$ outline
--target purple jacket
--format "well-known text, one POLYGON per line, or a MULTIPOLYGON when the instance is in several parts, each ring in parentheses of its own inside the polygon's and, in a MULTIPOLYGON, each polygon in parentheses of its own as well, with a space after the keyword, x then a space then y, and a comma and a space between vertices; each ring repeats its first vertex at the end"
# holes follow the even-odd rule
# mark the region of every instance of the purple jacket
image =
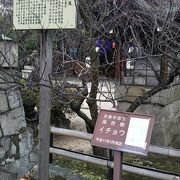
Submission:
POLYGON ((114 42, 110 39, 106 42, 101 38, 99 38, 96 44, 96 47, 100 48, 99 49, 99 56, 101 57, 105 57, 105 53, 106 55, 107 53, 112 47, 112 43, 114 42))

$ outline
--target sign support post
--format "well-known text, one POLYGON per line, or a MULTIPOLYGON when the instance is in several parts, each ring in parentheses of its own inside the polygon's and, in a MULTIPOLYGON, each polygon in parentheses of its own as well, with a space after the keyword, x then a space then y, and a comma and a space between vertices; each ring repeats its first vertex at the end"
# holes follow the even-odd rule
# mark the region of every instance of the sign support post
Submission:
POLYGON ((52 61, 53 39, 53 32, 49 30, 60 29, 76 29, 76 10, 77 12, 76 4, 76 0, 68 0, 68 2, 65 0, 42 0, 44 1, 30 0, 32 1, 26 0, 21 1, 19 0, 13 0, 13 26, 15 30, 41 30, 40 51, 40 98, 39 121, 39 165, 38 180, 48 180, 49 168, 49 156, 51 162, 52 158, 49 154, 50 140, 50 130, 51 108, 51 89, 49 79, 49 75, 52 71, 52 61))
MULTIPOLYGON (((95 128, 91 142, 91 145, 96 146, 102 147, 107 149, 114 150, 114 167, 113 171, 109 171, 109 178, 116 180, 122 180, 122 168, 123 152, 137 154, 146 156, 148 154, 148 150, 154 122, 154 116, 150 115, 142 114, 131 113, 125 112, 126 113, 116 111, 104 110, 101 109, 99 113, 95 128)), ((111 158, 111 152, 110 155, 111 158)))
MULTIPOLYGON (((108 170, 108 175, 107 179, 110 180, 114 179, 113 178, 113 170, 114 169, 110 168, 108 170)), ((109 160, 112 161, 114 160, 113 154, 113 150, 111 149, 109 149, 109 160)))
POLYGON ((52 31, 47 30, 43 30, 41 31, 40 50, 40 99, 39 122, 39 158, 38 175, 38 179, 41 180, 48 180, 49 172, 49 157, 50 137, 50 128, 51 108, 51 91, 49 79, 49 75, 52 71, 52 56, 53 36, 52 31))
POLYGON ((113 176, 113 180, 122 180, 122 171, 123 157, 123 152, 115 151, 114 152, 114 163, 113 176))

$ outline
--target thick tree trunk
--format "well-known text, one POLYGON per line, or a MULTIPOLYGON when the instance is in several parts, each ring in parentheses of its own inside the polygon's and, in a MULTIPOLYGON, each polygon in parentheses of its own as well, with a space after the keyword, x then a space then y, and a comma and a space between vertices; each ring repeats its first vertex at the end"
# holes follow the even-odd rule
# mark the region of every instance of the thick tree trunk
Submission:
MULTIPOLYGON (((87 101, 89 108, 92 120, 93 127, 94 126, 95 126, 97 120, 98 114, 98 110, 97 103, 96 98, 97 100, 97 96, 99 81, 99 63, 96 52, 94 51, 92 51, 91 54, 91 84, 91 88, 89 96, 89 99, 87 101)), ((93 153, 98 156, 108 157, 107 156, 107 150, 103 148, 93 146, 93 153)))

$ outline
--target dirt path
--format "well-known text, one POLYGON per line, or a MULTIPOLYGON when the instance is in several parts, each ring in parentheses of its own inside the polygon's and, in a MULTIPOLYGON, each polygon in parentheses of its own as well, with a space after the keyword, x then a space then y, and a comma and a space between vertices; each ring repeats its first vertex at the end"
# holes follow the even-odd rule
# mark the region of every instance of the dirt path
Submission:
MULTIPOLYGON (((54 146, 59 147, 70 150, 85 153, 92 154, 92 148, 89 141, 79 139, 65 136, 60 136, 54 135, 54 146)), ((77 130, 79 131, 86 132, 85 122, 80 118, 76 116, 69 119, 71 120, 71 124, 70 128, 73 130, 77 130)))

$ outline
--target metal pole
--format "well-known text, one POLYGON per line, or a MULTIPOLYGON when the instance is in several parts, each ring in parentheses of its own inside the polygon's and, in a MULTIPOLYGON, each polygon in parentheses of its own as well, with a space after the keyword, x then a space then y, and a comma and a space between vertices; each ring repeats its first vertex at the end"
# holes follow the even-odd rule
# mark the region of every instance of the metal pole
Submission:
MULTIPOLYGON (((84 132, 80 132, 75 130, 71 130, 59 128, 51 127, 51 132, 52 134, 68 136, 77 138, 87 140, 91 141, 90 140, 92 139, 93 135, 93 134, 88 133, 84 132)), ((180 150, 178 149, 176 149, 168 147, 158 146, 154 146, 150 145, 149 147, 149 151, 150 153, 154 153, 167 156, 172 157, 180 157, 180 150)))
POLYGON ((65 150, 54 148, 50 148, 49 151, 50 153, 62 156, 71 158, 87 162, 92 163, 106 167, 110 167, 113 168, 113 162, 102 159, 100 159, 96 157, 92 157, 88 155, 83 155, 76 152, 70 152, 65 150))
POLYGON ((123 157, 123 153, 118 151, 114 151, 114 165, 113 176, 113 180, 122 180, 122 163, 123 165, 122 161, 123 157))
POLYGON ((51 89, 47 86, 50 86, 49 78, 49 74, 52 72, 52 49, 53 35, 51 31, 46 30, 41 32, 40 51, 40 85, 41 83, 40 90, 40 101, 39 122, 39 159, 38 174, 39 180, 48 180, 49 172, 49 156, 50 136, 50 128, 51 108, 50 110, 51 102, 51 89))
MULTIPOLYGON (((53 147, 53 143, 54 145, 53 140, 53 135, 50 131, 50 147, 53 147)), ((49 163, 52 164, 53 160, 53 154, 50 154, 49 157, 49 163)))
MULTIPOLYGON (((150 170, 140 167, 136 167, 132 165, 123 165, 123 169, 124 171, 137 174, 157 179, 166 180, 180 180, 180 176, 172 174, 166 173, 161 172, 154 169, 155 170, 151 169, 150 170)), ((96 164, 101 165, 105 167, 109 167, 113 168, 114 167, 114 163, 110 161, 105 160, 93 157, 87 156, 89 155, 84 155, 72 152, 68 152, 68 151, 55 148, 50 148, 50 153, 51 153, 59 155, 66 157, 72 158, 80 160, 87 162, 96 164)))

